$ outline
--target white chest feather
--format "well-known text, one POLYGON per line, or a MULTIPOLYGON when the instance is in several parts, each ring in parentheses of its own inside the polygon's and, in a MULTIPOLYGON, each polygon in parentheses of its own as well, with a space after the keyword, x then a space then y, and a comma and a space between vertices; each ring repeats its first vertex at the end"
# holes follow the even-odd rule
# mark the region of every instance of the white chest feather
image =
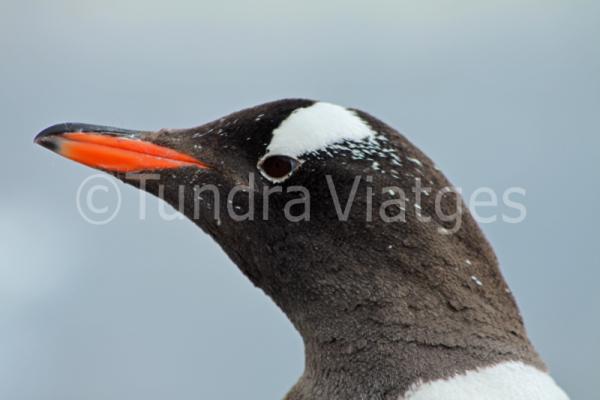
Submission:
POLYGON ((568 400, 568 397, 549 375, 533 367, 520 362, 506 362, 494 366, 472 371, 444 380, 439 380, 422 384, 416 385, 398 400, 568 400))

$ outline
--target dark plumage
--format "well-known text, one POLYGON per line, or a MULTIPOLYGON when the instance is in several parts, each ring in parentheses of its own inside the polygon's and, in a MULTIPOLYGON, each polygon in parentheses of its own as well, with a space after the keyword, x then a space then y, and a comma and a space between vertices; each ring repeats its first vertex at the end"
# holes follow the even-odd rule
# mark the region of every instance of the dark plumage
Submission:
MULTIPOLYGON (((272 140, 274 131, 296 110, 313 106, 313 100, 280 100, 237 112, 193 129, 146 132, 95 129, 96 133, 142 140, 192 156, 211 167, 205 170, 190 166, 174 169, 145 171, 160 175, 160 179, 144 181, 144 189, 161 197, 180 210, 203 230, 212 236, 244 274, 285 312, 305 341, 306 371, 287 396, 288 400, 321 399, 397 399, 418 381, 428 382, 509 360, 518 360, 543 370, 544 366, 527 337, 518 308, 500 272, 495 254, 458 196, 446 195, 438 206, 444 216, 462 210, 460 229, 453 233, 456 221, 445 221, 436 212, 435 193, 451 185, 428 157, 392 128, 363 111, 352 111, 378 135, 365 141, 343 141, 302 155, 298 169, 286 180, 277 185, 260 175, 257 165, 272 140), (228 202, 207 191, 200 196, 189 188, 198 185, 214 184, 225 197, 236 185, 248 185, 253 181, 255 219, 238 221, 228 217, 232 209, 241 216, 252 206, 248 192, 240 192, 228 202), (300 198, 300 192, 286 193, 286 189, 299 185, 310 192, 310 218, 292 222, 284 216, 287 202, 300 198), (347 221, 340 221, 326 176, 330 176, 343 207, 350 195, 356 178, 361 176, 347 221), (407 196, 406 208, 391 204, 385 211, 394 217, 405 212, 405 222, 383 222, 378 213, 385 202, 398 197, 399 190, 388 187, 400 188, 407 196), (420 206, 415 207, 415 180, 430 188, 429 195, 421 194, 420 206), (374 218, 370 222, 364 217, 370 202, 369 189, 373 194, 374 218), (272 194, 266 202, 265 191, 281 185, 283 193, 272 194), (180 184, 185 188, 184 202, 180 202, 180 184), (431 216, 431 222, 419 221, 419 215, 431 216), (260 216, 268 209, 268 221, 260 216), (215 219, 215 208, 221 212, 215 219)), ((70 128, 63 126, 42 133, 38 141, 57 150, 56 137, 70 128)), ((139 175, 110 171, 125 182, 140 187, 139 175)), ((307 209, 305 202, 298 202, 287 211, 298 217, 307 209)))

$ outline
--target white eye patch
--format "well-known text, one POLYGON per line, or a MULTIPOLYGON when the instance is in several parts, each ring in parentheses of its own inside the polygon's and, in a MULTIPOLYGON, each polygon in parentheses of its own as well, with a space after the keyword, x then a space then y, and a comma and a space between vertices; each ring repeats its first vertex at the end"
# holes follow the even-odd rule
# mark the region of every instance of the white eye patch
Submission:
POLYGON ((374 137, 376 133, 356 113, 338 105, 322 102, 318 102, 308 107, 296 109, 273 132, 273 136, 266 153, 261 159, 265 158, 270 155, 284 155, 289 157, 298 158, 302 155, 324 149, 333 144, 345 141, 358 141, 370 137, 374 137))

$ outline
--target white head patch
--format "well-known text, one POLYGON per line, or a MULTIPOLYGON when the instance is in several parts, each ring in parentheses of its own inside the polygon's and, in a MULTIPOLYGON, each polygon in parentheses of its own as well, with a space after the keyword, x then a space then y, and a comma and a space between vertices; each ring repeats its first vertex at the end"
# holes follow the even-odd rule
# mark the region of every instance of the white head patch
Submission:
POLYGON ((297 158, 304 154, 326 149, 330 145, 347 140, 356 141, 377 135, 356 113, 338 105, 322 102, 318 102, 308 107, 298 109, 293 112, 274 130, 272 139, 263 158, 273 154, 284 155, 297 158))

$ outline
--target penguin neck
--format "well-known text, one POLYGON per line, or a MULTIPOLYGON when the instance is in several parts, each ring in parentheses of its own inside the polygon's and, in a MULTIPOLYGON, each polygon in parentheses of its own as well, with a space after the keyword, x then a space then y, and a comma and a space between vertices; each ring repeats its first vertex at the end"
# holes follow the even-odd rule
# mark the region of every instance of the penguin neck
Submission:
MULTIPOLYGON (((305 345, 305 370, 299 381, 289 393, 286 400, 369 398, 396 400, 417 383, 434 381, 508 361, 519 361, 543 369, 543 364, 528 339, 516 303, 501 274, 494 252, 471 217, 465 213, 462 229, 451 235, 441 235, 435 224, 382 224, 368 228, 350 223, 310 225, 310 230, 301 224, 291 225, 269 221, 269 227, 252 224, 253 235, 244 236, 232 228, 229 236, 220 236, 220 243, 244 274, 274 300, 301 334, 305 345), (247 238, 258 237, 267 230, 266 244, 260 246, 247 238)), ((228 228, 225 220, 220 231, 228 228)), ((325 217, 316 221, 329 221, 325 217)))
POLYGON ((377 256, 380 252, 376 251, 369 254, 370 264, 360 264, 361 257, 355 256, 357 262, 349 268, 347 259, 331 258, 327 269, 336 271, 337 278, 302 288, 302 295, 289 302, 290 292, 286 292, 286 302, 277 295, 273 296, 303 337, 305 348, 305 372, 286 400, 320 398, 366 398, 397 399, 416 383, 446 378, 506 361, 520 361, 544 369, 542 362, 528 340, 518 308, 500 273, 494 257, 483 256, 467 258, 463 251, 453 255, 438 252, 426 262, 416 261, 408 266, 406 258, 399 256, 395 263, 377 256))

